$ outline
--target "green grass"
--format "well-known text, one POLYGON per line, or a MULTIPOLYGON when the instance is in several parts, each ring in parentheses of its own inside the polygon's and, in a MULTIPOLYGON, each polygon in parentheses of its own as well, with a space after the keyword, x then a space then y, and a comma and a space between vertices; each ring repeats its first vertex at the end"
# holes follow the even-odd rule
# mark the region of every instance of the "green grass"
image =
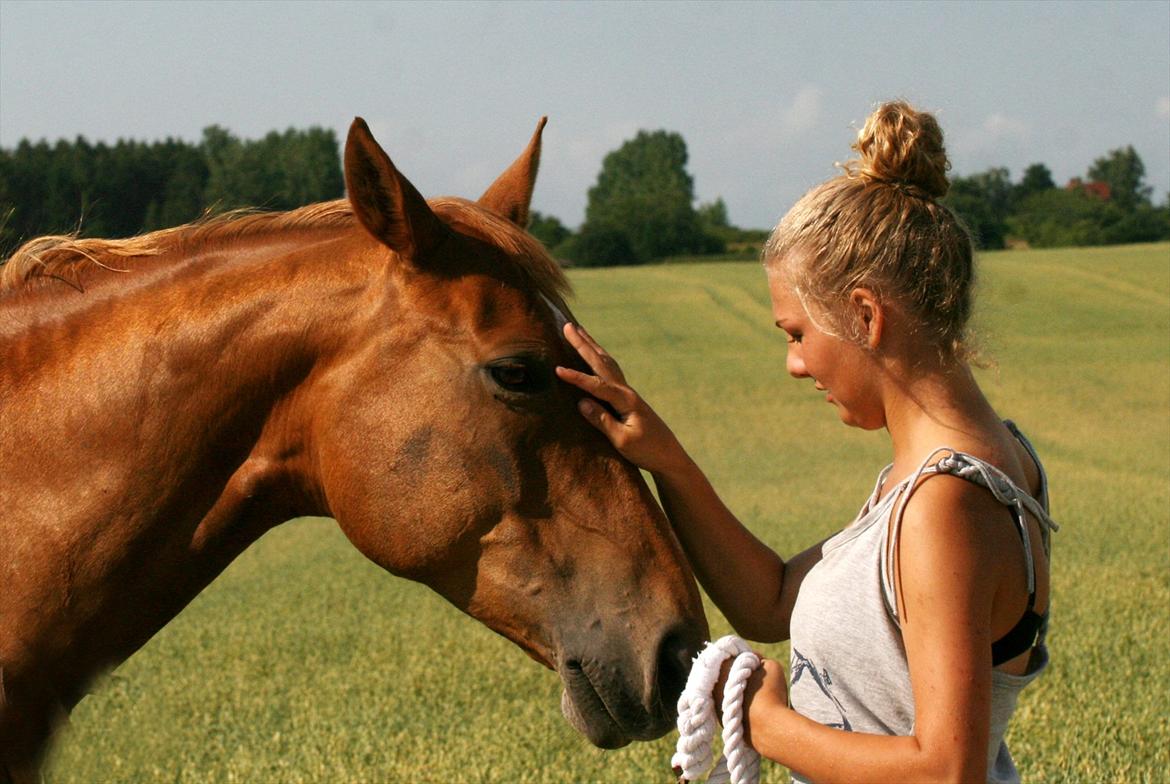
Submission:
MULTIPOLYGON (((384 574, 354 551, 330 520, 292 522, 263 538, 169 626, 79 705, 47 771, 48 782, 345 781, 483 782, 667 782, 673 737, 608 753, 589 747, 559 716, 557 678, 420 586, 384 574)), ((1055 536, 1051 671, 1023 693, 1009 739, 1025 781, 1163 781, 1170 766, 1170 568, 1170 245, 991 253, 983 255, 977 326, 985 354, 999 364, 980 376, 1001 414, 1014 418, 1037 444, 1050 472, 1055 516, 1064 528, 1055 536)), ((622 361, 631 379, 674 425, 731 505, 762 538, 786 554, 808 545, 850 520, 888 456, 884 436, 845 429, 819 397, 784 375, 783 341, 771 325, 762 271, 754 262, 575 271, 576 313, 622 361)), ((783 770, 767 765, 765 782, 785 781, 783 770)), ((712 611, 714 634, 728 628, 712 611)), ((764 648, 783 658, 783 645, 764 648)))

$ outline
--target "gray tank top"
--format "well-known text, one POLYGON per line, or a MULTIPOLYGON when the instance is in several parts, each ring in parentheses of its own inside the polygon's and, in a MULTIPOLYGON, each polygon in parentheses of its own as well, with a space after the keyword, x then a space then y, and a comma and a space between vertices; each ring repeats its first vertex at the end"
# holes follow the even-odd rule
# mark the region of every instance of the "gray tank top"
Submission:
MULTIPOLYGON (((882 470, 873 493, 853 523, 823 544, 822 558, 805 577, 791 616, 791 705, 798 713, 831 727, 857 732, 904 736, 913 735, 915 723, 914 703, 905 650, 898 620, 888 547, 891 535, 897 537, 905 502, 921 478, 945 472, 987 487, 997 499, 1011 509, 1018 526, 1025 525, 1025 510, 1039 521, 1045 549, 1049 547, 1049 531, 1058 528, 1048 515, 1047 478, 1033 449, 1011 422, 1006 423, 1036 461, 1041 477, 1040 499, 1034 499, 1014 484, 1002 471, 981 459, 945 447, 933 452, 917 471, 877 501, 877 495, 892 466, 882 470)), ((1041 629, 1026 675, 1020 677, 993 669, 987 782, 1002 784, 1019 781, 1019 775, 1003 739, 1020 691, 1047 667, 1048 654, 1041 629)), ((1029 590, 1033 590, 1035 574, 1029 538, 1025 528, 1022 537, 1029 577, 1029 590)), ((805 782, 798 771, 792 771, 794 781, 805 782)))

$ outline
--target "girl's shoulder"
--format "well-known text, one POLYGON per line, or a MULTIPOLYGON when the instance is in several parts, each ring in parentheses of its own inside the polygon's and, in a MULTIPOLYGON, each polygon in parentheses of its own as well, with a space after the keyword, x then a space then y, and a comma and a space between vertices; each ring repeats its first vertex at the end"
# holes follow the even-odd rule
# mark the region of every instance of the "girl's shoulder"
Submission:
POLYGON ((1004 507, 1014 501, 1015 494, 1024 492, 1007 475, 994 471, 977 472, 995 464, 989 462, 971 463, 964 459, 965 455, 961 454, 954 457, 944 457, 939 467, 916 478, 914 486, 900 488, 900 497, 892 510, 892 514, 900 516, 904 536, 919 529, 928 532, 938 528, 944 532, 948 529, 974 525, 983 530, 989 520, 1002 520, 1004 513, 1004 507), (992 482, 998 486, 994 491, 988 487, 992 482))
MULTIPOLYGON (((1005 420, 1000 428, 951 435, 943 446, 925 447, 922 451, 930 450, 928 455, 919 465, 910 489, 915 495, 925 483, 925 479, 937 475, 950 476, 987 489, 989 484, 1002 488, 1005 494, 1021 493, 1044 504, 1047 487, 1046 476, 1038 455, 1028 440, 1010 420, 1005 420)), ((971 497, 962 490, 962 483, 942 482, 960 497, 971 497)), ((910 485, 910 477, 893 489, 904 491, 903 485, 910 485)), ((948 493, 942 493, 942 501, 948 493)))
MULTIPOLYGON (((1020 568, 1015 554, 1020 548, 1020 539, 1005 506, 994 493, 970 480, 954 473, 939 471, 919 480, 912 493, 906 493, 892 509, 888 541, 886 587, 900 623, 917 612, 921 618, 924 603, 948 595, 954 603, 962 597, 972 601, 980 599, 990 605, 1004 577, 1020 568)), ((959 610, 956 605, 946 612, 959 610)))
POLYGON ((1053 526, 1047 514, 1047 480, 1039 459, 1031 445, 1010 420, 1000 429, 954 434, 947 446, 933 448, 904 480, 888 489, 895 499, 890 512, 890 555, 897 561, 907 539, 913 540, 915 546, 962 552, 975 559, 995 561, 997 554, 1012 546, 1018 525, 1005 524, 1014 516, 1023 517, 1025 511, 1036 517, 1042 531, 1053 526))

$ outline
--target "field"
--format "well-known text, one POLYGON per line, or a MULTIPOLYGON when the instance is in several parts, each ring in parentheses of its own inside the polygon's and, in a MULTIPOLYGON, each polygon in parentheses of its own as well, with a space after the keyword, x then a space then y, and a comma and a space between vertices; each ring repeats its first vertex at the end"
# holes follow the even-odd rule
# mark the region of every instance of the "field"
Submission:
MULTIPOLYGON (((560 717, 558 679, 421 586, 390 577, 362 558, 329 520, 304 518, 265 536, 143 650, 108 677, 79 705, 46 773, 47 782, 637 782, 668 781, 673 738, 602 753, 577 736, 560 717)), ((997 363, 980 377, 998 411, 1016 420, 1038 447, 1050 473, 1054 515, 1063 528, 1055 537, 1050 672, 1024 692, 1008 739, 1026 781, 1165 781, 1170 775, 1170 274, 1170 245, 983 254, 976 326, 985 356, 997 363)), ((808 385, 785 376, 782 338, 771 323, 762 271, 754 262, 575 271, 576 315, 621 359, 631 380, 667 418, 747 524, 785 555, 814 542, 850 520, 888 456, 884 435, 847 430, 808 385)), ((765 782, 787 781, 784 770, 766 764, 765 782)), ((726 632, 726 623, 709 608, 715 634, 726 632)), ((786 658, 785 646, 763 646, 773 657, 786 658)))

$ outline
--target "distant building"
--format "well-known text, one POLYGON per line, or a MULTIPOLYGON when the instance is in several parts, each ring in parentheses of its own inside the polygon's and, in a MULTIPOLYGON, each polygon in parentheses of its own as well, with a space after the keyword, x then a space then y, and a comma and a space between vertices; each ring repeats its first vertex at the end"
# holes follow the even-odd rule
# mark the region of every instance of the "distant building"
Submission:
POLYGON ((1066 190, 1071 191, 1080 191, 1090 196, 1097 198, 1102 201, 1109 201, 1111 198, 1111 189, 1108 183, 1097 181, 1084 182, 1078 177, 1071 179, 1066 186, 1066 190))

